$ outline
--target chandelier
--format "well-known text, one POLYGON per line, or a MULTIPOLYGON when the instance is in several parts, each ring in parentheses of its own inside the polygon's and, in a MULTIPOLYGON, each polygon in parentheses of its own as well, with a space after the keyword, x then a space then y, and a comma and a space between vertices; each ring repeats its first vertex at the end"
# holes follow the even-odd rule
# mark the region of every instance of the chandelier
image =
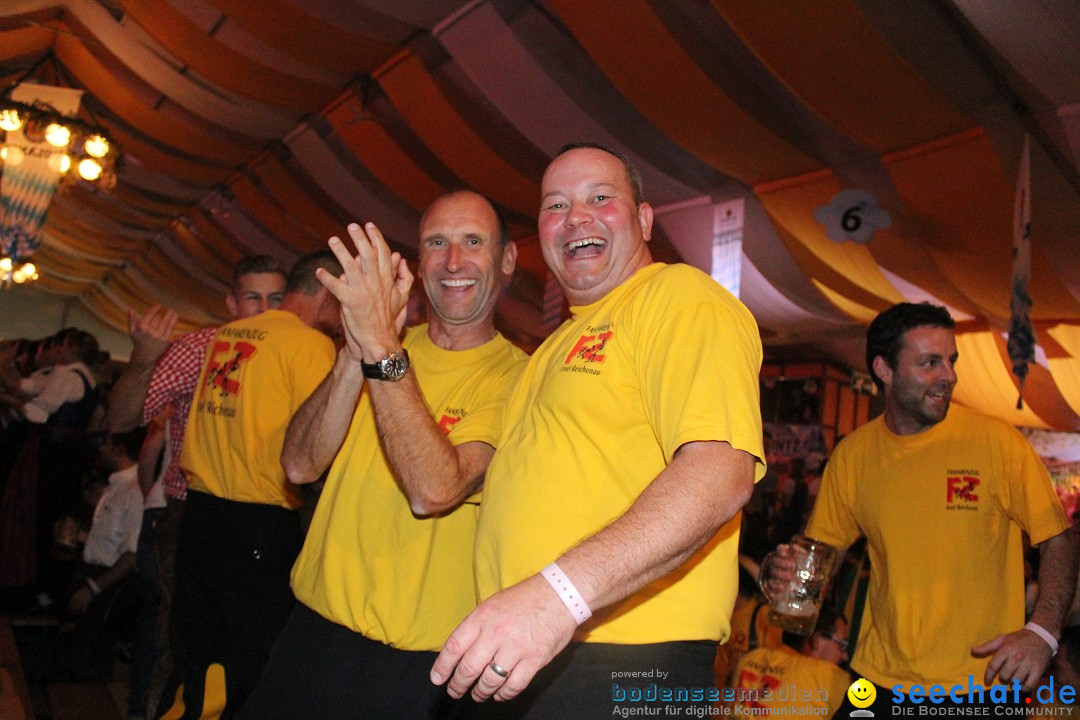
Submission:
POLYGON ((39 274, 37 269, 33 262, 20 263, 9 257, 0 257, 0 284, 5 290, 13 286, 11 285, 28 283, 38 279, 39 274))
POLYGON ((116 184, 115 165, 121 151, 105 130, 78 117, 64 116, 45 103, 28 104, 11 99, 9 90, 0 95, 0 128, 4 136, 0 149, 0 165, 16 166, 23 162, 28 152, 47 153, 49 166, 60 175, 61 184, 69 184, 80 178, 111 190, 116 184), (35 144, 44 142, 47 146, 43 151, 8 142, 7 133, 21 130, 27 140, 35 144))
POLYGON ((112 190, 117 184, 116 167, 122 152, 87 105, 79 112, 83 92, 50 52, 44 55, 18 79, 0 92, 0 198, 0 287, 6 289, 38 280, 40 271, 29 259, 41 244, 47 212, 55 191, 83 182, 105 190, 112 190), (52 83, 44 84, 49 78, 50 66, 52 83))

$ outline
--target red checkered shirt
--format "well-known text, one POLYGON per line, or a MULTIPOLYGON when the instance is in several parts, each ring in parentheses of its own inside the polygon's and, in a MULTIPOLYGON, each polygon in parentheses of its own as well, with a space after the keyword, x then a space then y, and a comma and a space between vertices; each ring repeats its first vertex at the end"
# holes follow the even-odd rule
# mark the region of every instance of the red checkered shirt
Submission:
POLYGON ((187 491, 187 482, 180 468, 179 459, 188 416, 204 361, 205 351, 219 328, 210 327, 183 335, 173 341, 168 349, 157 361, 144 402, 142 423, 146 424, 168 407, 166 433, 170 450, 169 463, 162 478, 165 494, 172 498, 185 499, 187 491))

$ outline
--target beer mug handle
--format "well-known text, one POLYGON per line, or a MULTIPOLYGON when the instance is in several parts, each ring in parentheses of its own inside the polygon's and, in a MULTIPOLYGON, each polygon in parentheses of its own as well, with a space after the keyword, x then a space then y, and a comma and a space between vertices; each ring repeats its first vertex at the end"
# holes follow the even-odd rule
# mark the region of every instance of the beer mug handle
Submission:
POLYGON ((767 600, 771 603, 773 598, 767 587, 767 582, 769 574, 769 566, 776 554, 775 551, 771 551, 763 559, 759 567, 759 571, 757 580, 759 588, 767 600))

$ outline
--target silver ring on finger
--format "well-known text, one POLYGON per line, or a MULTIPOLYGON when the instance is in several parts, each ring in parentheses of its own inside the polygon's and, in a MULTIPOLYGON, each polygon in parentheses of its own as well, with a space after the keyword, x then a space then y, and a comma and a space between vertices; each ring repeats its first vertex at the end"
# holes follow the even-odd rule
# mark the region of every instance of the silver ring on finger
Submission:
POLYGON ((493 661, 489 664, 489 668, 497 675, 504 679, 508 677, 510 671, 505 669, 493 661))

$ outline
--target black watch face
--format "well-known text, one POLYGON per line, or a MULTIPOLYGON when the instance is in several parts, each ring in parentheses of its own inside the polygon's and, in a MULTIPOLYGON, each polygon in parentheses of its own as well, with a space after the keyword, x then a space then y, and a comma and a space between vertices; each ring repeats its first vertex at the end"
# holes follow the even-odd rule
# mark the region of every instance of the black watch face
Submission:
POLYGON ((409 366, 407 358, 400 354, 395 353, 381 361, 383 378, 397 380, 403 377, 407 371, 409 366))

